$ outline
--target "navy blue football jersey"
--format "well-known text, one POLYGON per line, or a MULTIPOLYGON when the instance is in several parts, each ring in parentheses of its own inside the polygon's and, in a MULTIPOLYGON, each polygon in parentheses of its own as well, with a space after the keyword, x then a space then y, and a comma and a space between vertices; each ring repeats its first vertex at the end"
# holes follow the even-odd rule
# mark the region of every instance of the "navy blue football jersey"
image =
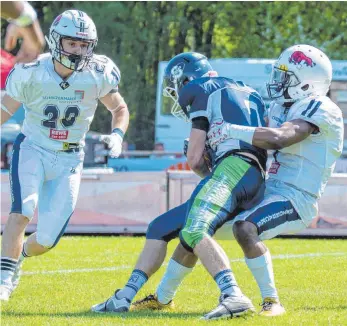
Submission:
MULTIPOLYGON (((215 123, 219 124, 223 122, 245 126, 260 127, 265 125, 264 117, 265 105, 260 95, 252 88, 239 81, 235 81, 229 78, 221 77, 206 77, 195 79, 184 86, 179 93, 179 103, 182 108, 188 115, 190 120, 199 117, 205 117, 208 119, 210 126, 215 123)), ((216 152, 217 159, 231 151, 238 150, 245 152, 249 152, 255 155, 265 169, 266 164, 267 154, 266 150, 261 149, 245 142, 234 139, 228 139, 218 145, 216 152)))

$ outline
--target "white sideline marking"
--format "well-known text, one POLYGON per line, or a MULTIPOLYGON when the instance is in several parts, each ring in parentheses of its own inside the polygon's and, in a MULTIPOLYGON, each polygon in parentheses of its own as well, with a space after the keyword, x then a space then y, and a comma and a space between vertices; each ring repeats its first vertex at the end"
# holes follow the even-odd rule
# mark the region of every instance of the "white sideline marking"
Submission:
MULTIPOLYGON (((95 272, 113 271, 130 269, 134 267, 133 265, 122 265, 120 266, 111 267, 95 268, 71 269, 63 270, 43 271, 23 272, 22 276, 23 275, 58 274, 82 273, 95 272)), ((308 258, 320 257, 329 256, 347 256, 347 252, 336 252, 332 253, 318 253, 296 254, 283 254, 271 256, 273 260, 293 259, 308 258)), ((230 262, 243 262, 245 259, 230 259, 230 262)), ((201 265, 200 261, 198 264, 201 265)), ((167 265, 166 263, 162 265, 167 265)))

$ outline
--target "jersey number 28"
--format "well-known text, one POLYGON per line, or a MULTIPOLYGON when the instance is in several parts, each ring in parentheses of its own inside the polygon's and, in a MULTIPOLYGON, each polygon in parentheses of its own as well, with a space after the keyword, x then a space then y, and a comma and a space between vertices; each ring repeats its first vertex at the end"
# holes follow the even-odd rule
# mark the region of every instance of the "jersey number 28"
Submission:
MULTIPOLYGON (((43 126, 49 128, 53 128, 53 129, 57 128, 57 122, 59 118, 59 110, 57 106, 55 105, 48 105, 43 109, 44 115, 48 117, 48 119, 44 120, 41 122, 43 126)), ((71 105, 66 107, 64 114, 64 118, 61 120, 61 124, 66 128, 70 127, 75 123, 76 119, 79 115, 79 107, 75 105, 71 105)))

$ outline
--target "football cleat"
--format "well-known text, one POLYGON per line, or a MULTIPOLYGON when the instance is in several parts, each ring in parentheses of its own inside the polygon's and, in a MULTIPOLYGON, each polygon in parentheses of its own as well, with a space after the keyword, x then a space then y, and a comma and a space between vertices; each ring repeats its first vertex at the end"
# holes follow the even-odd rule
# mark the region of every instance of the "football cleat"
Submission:
POLYGON ((163 304, 159 302, 156 294, 153 295, 151 294, 142 299, 135 302, 131 305, 131 311, 150 310, 173 310, 175 306, 173 300, 166 304, 163 304))
POLYGON ((264 300, 262 304, 261 303, 262 308, 259 314, 260 315, 270 317, 277 316, 281 315, 285 313, 285 309, 284 308, 277 299, 271 298, 264 298, 264 300))
POLYGON ((208 320, 227 319, 236 317, 254 315, 255 309, 250 299, 243 295, 241 296, 230 296, 225 294, 221 294, 220 298, 220 302, 218 306, 200 319, 204 320, 208 320))
POLYGON ((113 296, 106 300, 106 301, 99 304, 94 305, 91 307, 91 311, 98 313, 117 313, 128 312, 131 303, 129 299, 125 298, 121 298, 121 299, 117 298, 117 292, 120 290, 117 290, 113 296))
POLYGON ((3 284, 1 284, 0 287, 0 301, 8 301, 13 291, 13 288, 3 284))

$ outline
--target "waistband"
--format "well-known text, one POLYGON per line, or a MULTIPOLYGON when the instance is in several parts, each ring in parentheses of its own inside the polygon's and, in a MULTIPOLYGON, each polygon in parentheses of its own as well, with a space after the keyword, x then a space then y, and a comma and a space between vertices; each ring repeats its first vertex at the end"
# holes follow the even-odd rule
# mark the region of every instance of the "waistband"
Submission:
POLYGON ((70 143, 64 142, 63 145, 63 149, 58 151, 68 153, 74 153, 72 152, 76 153, 80 151, 82 149, 80 148, 78 143, 70 143))
POLYGON ((217 162, 227 157, 232 156, 238 157, 253 166, 257 168, 261 172, 264 179, 265 179, 266 173, 264 169, 258 159, 254 154, 247 152, 236 150, 231 150, 218 159, 217 162))

